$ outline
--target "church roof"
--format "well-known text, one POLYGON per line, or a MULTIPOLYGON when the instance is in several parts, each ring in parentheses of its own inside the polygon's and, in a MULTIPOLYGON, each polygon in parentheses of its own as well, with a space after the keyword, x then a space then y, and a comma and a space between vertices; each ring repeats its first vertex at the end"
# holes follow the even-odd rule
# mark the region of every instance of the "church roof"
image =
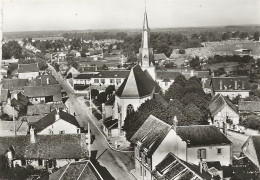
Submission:
POLYGON ((117 96, 122 97, 141 97, 149 95, 153 93, 153 92, 157 93, 160 91, 160 87, 159 86, 152 78, 149 74, 148 72, 144 72, 139 65, 137 65, 132 68, 130 73, 129 75, 124 81, 118 89, 116 93, 117 96))

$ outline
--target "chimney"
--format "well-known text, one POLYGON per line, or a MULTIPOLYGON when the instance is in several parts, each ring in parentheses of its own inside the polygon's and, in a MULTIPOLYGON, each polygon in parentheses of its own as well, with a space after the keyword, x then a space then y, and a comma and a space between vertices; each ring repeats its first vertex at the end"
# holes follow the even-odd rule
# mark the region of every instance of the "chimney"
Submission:
POLYGON ((238 87, 237 80, 235 80, 235 89, 236 91, 238 87))
POLYGON ((176 133, 176 131, 178 124, 177 116, 174 116, 173 121, 174 130, 176 133))
POLYGON ((58 108, 57 107, 55 117, 55 121, 59 120, 60 118, 60 114, 58 113, 60 113, 58 108))
POLYGON ((191 75, 190 73, 191 77, 194 76, 194 72, 195 71, 191 70, 191 75))
POLYGON ((35 143, 36 142, 34 130, 31 126, 30 131, 30 143, 35 143))
POLYGON ((46 78, 47 84, 48 86, 49 82, 49 78, 46 78))
POLYGON ((203 162, 201 158, 199 164, 200 171, 201 175, 203 172, 203 162))
POLYGON ((220 82, 220 90, 222 90, 222 85, 223 87, 222 81, 221 79, 220 82))

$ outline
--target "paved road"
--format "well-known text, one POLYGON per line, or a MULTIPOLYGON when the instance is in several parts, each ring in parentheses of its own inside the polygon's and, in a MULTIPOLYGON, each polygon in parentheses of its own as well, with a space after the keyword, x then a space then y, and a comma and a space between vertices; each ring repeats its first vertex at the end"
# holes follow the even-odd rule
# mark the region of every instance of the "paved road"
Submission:
POLYGON ((113 177, 117 180, 131 180, 135 178, 129 172, 131 168, 133 168, 131 157, 134 153, 124 153, 115 151, 111 149, 107 143, 107 142, 103 135, 93 122, 90 115, 88 114, 89 110, 84 109, 75 97, 71 88, 63 78, 57 73, 53 67, 49 65, 49 67, 52 71, 54 76, 59 82, 67 93, 69 98, 68 100, 70 105, 69 110, 73 113, 75 112, 77 118, 80 124, 86 129, 87 129, 88 123, 89 122, 92 134, 96 135, 95 136, 95 139, 91 147, 92 152, 92 156, 96 154, 96 158, 97 157, 99 162, 102 166, 106 167, 113 177))
POLYGON ((228 139, 232 142, 233 151, 233 155, 239 156, 239 153, 240 155, 242 145, 245 143, 249 136, 242 134, 230 131, 227 131, 227 135, 228 139))

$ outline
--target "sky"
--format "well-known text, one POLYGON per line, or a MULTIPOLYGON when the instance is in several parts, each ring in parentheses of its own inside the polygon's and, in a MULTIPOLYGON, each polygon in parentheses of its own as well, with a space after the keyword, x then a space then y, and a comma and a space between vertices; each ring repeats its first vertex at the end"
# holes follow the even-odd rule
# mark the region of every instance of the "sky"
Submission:
POLYGON ((150 28, 163 28, 186 27, 215 26, 254 24, 260 24, 260 0, 146 0, 146 4, 144 0, 3 0, 3 32, 20 31, 62 30, 76 30, 103 29, 142 28, 144 10, 146 5, 148 15, 148 19, 150 28))

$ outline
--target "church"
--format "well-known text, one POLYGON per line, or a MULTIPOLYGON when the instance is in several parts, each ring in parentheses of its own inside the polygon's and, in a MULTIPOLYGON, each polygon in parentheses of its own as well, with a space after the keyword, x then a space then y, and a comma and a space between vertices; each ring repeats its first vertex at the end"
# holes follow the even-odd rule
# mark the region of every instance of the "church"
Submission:
POLYGON ((162 98, 159 93, 164 93, 170 86, 176 77, 181 74, 185 76, 187 79, 192 76, 197 76, 200 80, 208 79, 209 75, 209 71, 200 71, 194 72, 193 70, 189 71, 191 72, 178 70, 179 71, 156 71, 154 57, 153 49, 150 42, 150 30, 148 24, 148 20, 146 11, 145 10, 144 17, 141 46, 138 54, 139 64, 134 66, 131 70, 128 76, 124 80, 119 87, 113 96, 113 100, 108 100, 109 103, 106 103, 103 109, 104 118, 107 119, 103 121, 104 132, 107 136, 111 136, 124 135, 122 128, 124 125, 124 121, 127 115, 128 114, 138 109, 142 103, 153 98, 157 100, 160 99, 161 102, 162 98))
POLYGON ((154 57, 153 50, 150 44, 150 30, 148 24, 147 14, 145 10, 142 35, 142 39, 141 46, 139 50, 139 64, 134 66, 131 70, 128 76, 120 86, 115 93, 115 100, 112 107, 112 119, 113 123, 104 122, 104 126, 106 126, 106 130, 111 131, 111 128, 117 128, 118 135, 123 135, 122 128, 124 124, 124 121, 127 115, 132 112, 137 110, 139 106, 147 100, 153 99, 155 94, 159 95, 157 94, 162 90, 156 81, 156 73, 154 63, 154 57), (113 127, 109 127, 109 125, 113 125, 113 127))

